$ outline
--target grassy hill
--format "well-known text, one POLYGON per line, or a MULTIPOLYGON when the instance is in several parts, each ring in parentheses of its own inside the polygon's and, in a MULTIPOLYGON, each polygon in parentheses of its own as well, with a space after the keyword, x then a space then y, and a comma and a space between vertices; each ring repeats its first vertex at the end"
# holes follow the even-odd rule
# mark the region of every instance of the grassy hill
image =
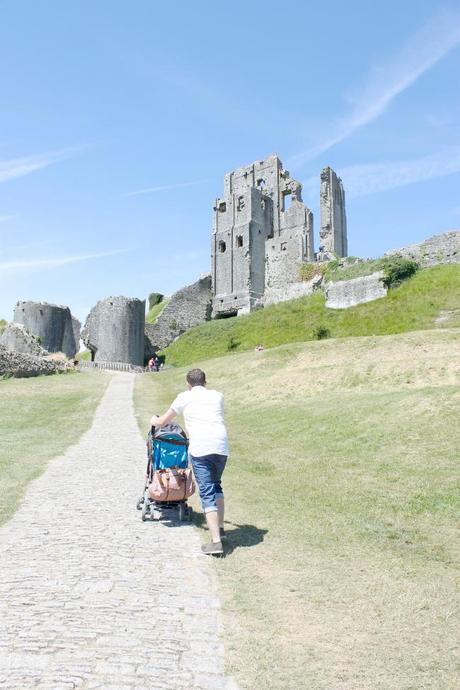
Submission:
MULTIPOLYGON (((440 329, 380 337, 345 338, 285 345, 259 353, 249 352, 195 362, 206 370, 210 386, 225 392, 231 455, 224 477, 229 535, 225 560, 212 561, 219 580, 228 670, 243 688, 275 690, 343 688, 361 690, 457 688, 454 652, 458 623, 454 614, 455 584, 460 549, 457 527, 459 506, 458 459, 460 428, 458 424, 460 329, 440 329)), ((184 385, 186 366, 136 378, 135 402, 143 434, 151 413, 164 411, 184 385)), ((408 308, 418 302, 415 280, 401 290, 408 308)), ((439 292, 425 313, 432 315, 449 301, 439 292)), ((433 285, 447 280, 445 271, 432 271, 433 285)), ((421 311, 412 309, 406 317, 409 324, 417 323, 421 311)), ((273 337, 279 333, 274 316, 270 320, 273 337)), ((195 520, 206 540, 200 511, 195 520)), ((391 323, 391 311, 381 315, 391 323)), ((293 312, 294 303, 282 306, 293 312)))
POLYGON ((155 323, 156 320, 165 307, 169 300, 166 298, 160 302, 152 306, 152 307, 147 313, 146 318, 146 322, 151 324, 155 323))
MULTIPOLYGON (((251 350, 260 342, 266 347, 273 347, 284 343, 313 340, 324 330, 333 338, 349 336, 385 335, 434 328, 440 313, 460 310, 460 265, 443 265, 421 271, 398 288, 391 290, 385 298, 344 310, 326 309, 324 297, 322 293, 271 306, 249 315, 213 321, 194 328, 175 342, 164 351, 167 363, 180 366, 201 359, 206 359, 230 353, 251 350)), ((452 317, 442 323, 447 326, 460 326, 460 311, 452 317)))

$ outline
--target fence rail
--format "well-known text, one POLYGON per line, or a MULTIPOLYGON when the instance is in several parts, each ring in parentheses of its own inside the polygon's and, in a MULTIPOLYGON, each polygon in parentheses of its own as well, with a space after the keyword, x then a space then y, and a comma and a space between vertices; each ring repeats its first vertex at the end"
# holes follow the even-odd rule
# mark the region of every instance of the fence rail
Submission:
POLYGON ((94 362, 83 360, 78 363, 78 369, 106 370, 122 371, 126 372, 139 373, 144 373, 147 371, 146 368, 122 362, 94 362))

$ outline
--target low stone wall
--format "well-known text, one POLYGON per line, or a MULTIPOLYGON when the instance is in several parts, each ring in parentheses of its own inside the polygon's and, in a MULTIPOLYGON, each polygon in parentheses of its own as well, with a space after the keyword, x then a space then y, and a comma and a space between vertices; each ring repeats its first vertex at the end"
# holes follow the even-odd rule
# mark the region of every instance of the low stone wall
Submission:
POLYGON ((164 349, 178 337, 193 327, 210 320, 212 305, 211 277, 207 275, 191 285, 185 287, 173 294, 154 324, 145 324, 145 356, 149 357, 157 351, 164 349))
POLYGON ((288 284, 283 288, 266 288, 263 301, 264 306, 269 306, 269 305, 294 299, 313 294, 314 291, 320 288, 322 281, 322 276, 318 275, 309 281, 305 281, 288 284))
POLYGON ((22 378, 53 374, 66 368, 62 363, 52 361, 48 359, 25 354, 8 350, 5 346, 0 345, 0 377, 5 375, 22 378))
POLYGON ((387 295, 387 290, 382 282, 383 272, 379 271, 367 276, 342 281, 332 282, 326 285, 326 307, 334 309, 343 309, 363 303, 369 302, 387 295))
POLYGON ((384 256, 398 256, 416 261, 424 268, 439 264, 460 263, 460 231, 450 231, 430 238, 423 242, 387 252, 384 256))

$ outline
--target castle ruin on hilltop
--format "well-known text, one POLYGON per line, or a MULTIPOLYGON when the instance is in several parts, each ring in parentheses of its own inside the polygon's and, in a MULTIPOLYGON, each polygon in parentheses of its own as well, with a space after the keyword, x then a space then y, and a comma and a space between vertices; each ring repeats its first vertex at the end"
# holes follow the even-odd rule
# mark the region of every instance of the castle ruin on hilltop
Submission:
POLYGON ((301 281, 300 270, 302 263, 329 260, 335 256, 347 256, 347 234, 344 190, 340 179, 329 167, 321 172, 321 224, 319 253, 315 254, 313 232, 313 213, 302 201, 302 185, 286 171, 276 154, 227 174, 224 179, 224 196, 215 200, 212 240, 212 284, 214 317, 228 316, 249 312, 267 302, 289 286, 298 285, 301 281))

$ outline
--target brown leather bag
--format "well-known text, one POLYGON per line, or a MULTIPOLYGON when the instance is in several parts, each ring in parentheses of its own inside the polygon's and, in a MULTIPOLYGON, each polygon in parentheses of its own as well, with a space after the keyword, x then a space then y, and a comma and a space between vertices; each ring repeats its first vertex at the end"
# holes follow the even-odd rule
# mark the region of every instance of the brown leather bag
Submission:
POLYGON ((169 468, 170 469, 159 470, 155 471, 151 482, 148 488, 150 497, 154 500, 159 501, 183 501, 195 492, 195 485, 193 477, 192 470, 188 468, 187 469, 169 468))

